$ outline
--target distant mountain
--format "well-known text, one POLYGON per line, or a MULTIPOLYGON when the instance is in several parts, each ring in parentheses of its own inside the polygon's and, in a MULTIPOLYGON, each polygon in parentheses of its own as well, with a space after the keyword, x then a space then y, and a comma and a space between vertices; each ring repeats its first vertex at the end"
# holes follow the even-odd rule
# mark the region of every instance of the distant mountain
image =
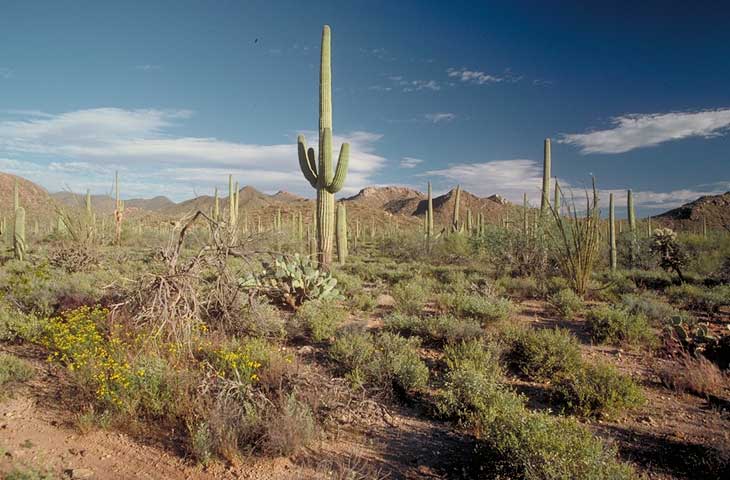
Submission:
POLYGON ((703 196, 698 199, 651 218, 677 229, 692 229, 702 226, 703 218, 707 221, 708 228, 713 229, 723 228, 730 231, 730 191, 722 194, 709 196, 703 196))
POLYGON ((423 193, 413 189, 404 187, 389 186, 385 187, 368 187, 364 188, 354 196, 344 198, 343 201, 355 204, 362 207, 384 209, 393 213, 399 213, 408 202, 415 200, 417 201, 426 197, 423 193))
POLYGON ((303 202, 307 201, 306 198, 286 191, 280 190, 275 194, 269 197, 274 201, 286 203, 303 202))
MULTIPOLYGON (((154 212, 162 211, 175 205, 175 203, 166 197, 162 196, 158 196, 150 199, 129 199, 124 201, 125 208, 154 212)), ((69 192, 52 192, 51 197, 64 206, 83 208, 85 207, 85 194, 69 192)), ((91 201, 94 211, 106 214, 110 214, 114 212, 115 208, 115 199, 108 195, 91 195, 91 201)))
POLYGON ((54 208, 53 201, 49 194, 45 189, 34 183, 21 177, 10 174, 0 172, 0 210, 4 216, 12 216, 14 184, 17 178, 20 205, 25 209, 27 213, 33 216, 50 216, 54 214, 54 208))

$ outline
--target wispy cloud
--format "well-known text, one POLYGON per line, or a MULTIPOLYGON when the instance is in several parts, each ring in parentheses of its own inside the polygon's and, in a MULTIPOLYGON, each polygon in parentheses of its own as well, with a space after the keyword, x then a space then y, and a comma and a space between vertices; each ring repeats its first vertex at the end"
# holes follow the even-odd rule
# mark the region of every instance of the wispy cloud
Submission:
POLYGON ((638 148, 655 146, 668 141, 694 137, 710 138, 728 133, 730 125, 730 108, 720 109, 684 112, 657 113, 645 114, 629 114, 612 118, 611 122, 613 128, 577 134, 565 134, 560 137, 560 142, 577 146, 583 154, 597 153, 610 154, 624 153, 638 148))
POLYGON ((410 157, 403 157, 400 163, 400 167, 403 168, 414 168, 420 164, 424 161, 421 159, 410 157))
MULTIPOLYGON (((127 110, 115 108, 100 108, 55 114, 29 115, 25 119, 0 121, 0 155, 5 157, 7 169, 21 175, 30 171, 30 178, 51 189, 58 189, 59 179, 76 185, 108 177, 120 165, 140 174, 140 190, 152 195, 161 193, 167 184, 176 191, 187 190, 189 196, 195 190, 224 181, 229 173, 237 173, 241 182, 252 184, 266 191, 284 188, 304 194, 311 194, 311 189, 298 170, 296 146, 293 136, 291 143, 267 145, 239 143, 215 138, 174 135, 173 130, 194 114, 187 110, 127 110), (161 190, 152 190, 161 184, 161 190)), ((342 142, 351 143, 351 157, 347 185, 348 193, 373 183, 373 176, 385 165, 386 159, 376 153, 375 146, 381 135, 369 132, 355 131, 332 139, 337 149, 342 142)), ((316 132, 306 132, 310 145, 317 146, 316 132)))
POLYGON ((14 73, 12 69, 0 67, 0 78, 4 79, 8 79, 12 77, 13 77, 14 73))
POLYGON ((490 74, 482 71, 472 70, 465 68, 448 68, 446 72, 450 78, 456 79, 464 83, 468 83, 480 85, 495 83, 509 82, 513 83, 522 79, 522 77, 514 75, 509 69, 501 74, 490 74))
POLYGON ((157 71, 162 70, 162 66, 154 64, 143 64, 141 65, 137 65, 133 68, 136 70, 145 71, 157 71))
POLYGON ((361 48, 360 51, 363 55, 368 56, 374 57, 380 60, 385 61, 395 61, 396 57, 392 54, 385 48, 375 48, 369 49, 361 48))
POLYGON ((445 123, 450 122, 456 119, 457 115, 453 113, 429 113, 424 115, 425 119, 435 124, 443 122, 445 123))

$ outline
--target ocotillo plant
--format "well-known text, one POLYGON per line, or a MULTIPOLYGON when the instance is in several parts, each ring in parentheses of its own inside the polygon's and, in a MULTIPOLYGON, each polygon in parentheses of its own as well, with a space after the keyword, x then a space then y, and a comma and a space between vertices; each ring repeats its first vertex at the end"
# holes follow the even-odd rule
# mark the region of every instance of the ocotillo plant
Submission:
POLYGON ((25 259, 26 246, 25 227, 25 212, 24 208, 19 206, 15 210, 13 237, 13 243, 14 259, 22 261, 25 259))
POLYGON ((120 198, 118 170, 115 174, 115 209, 114 213, 115 223, 115 234, 116 244, 119 245, 121 244, 121 238, 123 217, 124 207, 124 202, 120 198))
POLYGON ((617 267, 616 236, 615 220, 614 203, 614 198, 613 193, 609 193, 609 237, 610 259, 610 267, 612 271, 615 271, 617 267))
POLYGON ((551 142, 549 138, 546 138, 544 142, 544 154, 543 177, 541 207, 540 212, 542 216, 549 208, 550 183, 551 173, 551 142))
POLYGON ((460 200, 461 192, 460 185, 457 185, 455 192, 455 199, 453 212, 452 223, 452 231, 458 233, 460 230, 460 200))
POLYGON ((338 259, 340 265, 344 265, 348 254, 347 222, 346 207, 342 202, 338 202, 337 209, 337 216, 336 235, 338 259))
POLYGON ((332 164, 332 114, 330 40, 331 35, 329 26, 325 25, 322 32, 320 68, 319 129, 319 162, 315 161, 315 153, 313 148, 307 148, 305 139, 303 135, 298 135, 298 154, 300 167, 305 177, 317 192, 317 239, 318 261, 320 268, 328 268, 332 260, 332 250, 334 222, 334 194, 341 190, 344 184, 349 160, 349 143, 344 143, 341 148, 337 165, 334 171, 332 164))

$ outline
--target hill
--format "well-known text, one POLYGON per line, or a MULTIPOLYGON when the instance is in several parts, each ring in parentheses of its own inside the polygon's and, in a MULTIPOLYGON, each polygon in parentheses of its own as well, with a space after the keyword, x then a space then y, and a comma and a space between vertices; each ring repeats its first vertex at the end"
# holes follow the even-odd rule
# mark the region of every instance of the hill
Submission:
POLYGON ((46 190, 38 185, 21 177, 10 174, 0 172, 0 211, 2 215, 8 217, 12 215, 13 203, 13 194, 15 182, 17 180, 18 186, 20 205, 24 207, 26 211, 29 215, 38 216, 45 218, 53 215, 54 211, 52 198, 46 190))
POLYGON ((675 229, 696 229, 701 226, 704 218, 709 229, 723 229, 730 230, 730 191, 719 195, 703 196, 693 201, 676 208, 652 217, 652 218, 675 229))

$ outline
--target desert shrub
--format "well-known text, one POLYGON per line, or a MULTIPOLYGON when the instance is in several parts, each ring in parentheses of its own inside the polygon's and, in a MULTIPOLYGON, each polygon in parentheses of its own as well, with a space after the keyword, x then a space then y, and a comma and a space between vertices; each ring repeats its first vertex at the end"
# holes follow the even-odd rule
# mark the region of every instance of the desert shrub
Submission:
POLYGON ((75 383, 89 396, 104 406, 115 410, 122 407, 134 376, 138 374, 133 369, 127 357, 125 346, 118 337, 107 337, 106 333, 108 310, 84 306, 74 310, 64 312, 61 316, 50 318, 45 326, 42 343, 52 351, 51 359, 63 363, 75 379, 75 383))
POLYGON ((259 298, 254 296, 249 303, 244 306, 241 312, 240 326, 240 330, 252 336, 258 337, 277 338, 283 338, 286 334, 286 323, 279 310, 271 304, 261 301, 259 298))
POLYGON ((164 358, 154 355, 146 354, 136 357, 131 368, 134 373, 130 378, 129 386, 123 398, 124 410, 130 415, 157 420, 175 418, 182 413, 186 406, 184 399, 189 395, 182 395, 183 391, 193 383, 188 384, 185 380, 185 371, 175 371, 164 358))
POLYGON ((457 235, 455 234, 446 236, 432 246, 430 254, 432 261, 440 263, 457 262, 465 260, 473 255, 473 249, 470 243, 469 237, 465 235, 457 235))
POLYGON ((468 317, 480 322, 483 324, 493 322, 505 320, 511 316, 515 308, 514 304, 507 298, 490 295, 486 295, 476 292, 456 292, 440 294, 437 299, 440 307, 458 317, 468 317))
POLYGON ((273 415, 269 415, 266 421, 265 433, 263 437, 262 450, 269 455, 282 456, 289 456, 295 454, 303 447, 311 443, 316 435, 316 424, 312 410, 308 405, 300 400, 293 394, 289 394, 280 402, 280 406, 273 415))
POLYGON ((683 308, 710 313, 717 313, 721 307, 730 305, 730 285, 720 285, 710 288, 702 287, 685 283, 681 285, 669 287, 665 293, 671 302, 679 305, 683 308))
MULTIPOLYGON (((662 290, 672 285, 673 281, 669 274, 662 270, 655 269, 651 270, 630 270, 627 274, 638 288, 649 289, 662 290)), ((627 294, 631 292, 623 292, 627 294)))
POLYGON ((370 312, 374 311, 377 306, 377 300, 376 296, 370 292, 365 291, 361 291, 353 294, 349 297, 349 304, 354 308, 361 311, 366 312, 370 312))
POLYGON ((406 392, 423 388, 428 380, 429 372, 425 364, 420 358, 418 351, 421 342, 415 337, 407 339, 398 335, 387 332, 377 335, 359 332, 347 332, 336 339, 330 351, 331 357, 339 363, 346 375, 354 385, 363 385, 368 384, 389 390, 402 391, 406 392))
POLYGON ((519 370, 528 377, 539 380, 553 380, 573 373, 581 366, 581 356, 579 344, 574 336, 566 330, 560 329, 523 329, 513 342, 510 353, 510 359, 519 370))
POLYGON ((582 298, 575 293, 572 289, 565 288, 552 295, 548 298, 548 302, 554 311, 563 318, 567 320, 571 320, 585 308, 585 304, 582 298))
POLYGON ((570 375, 565 376, 556 383, 553 390, 554 397, 567 411, 584 416, 609 416, 637 406, 643 403, 644 399, 639 386, 629 377, 621 374, 613 367, 605 363, 585 364, 570 375))
POLYGON ((448 315, 427 316, 423 318, 411 315, 406 315, 396 312, 384 318, 385 328, 390 331, 399 332, 405 335, 416 335, 437 343, 450 343, 477 338, 482 335, 482 330, 479 324, 473 321, 455 318, 448 315))
POLYGON ((656 337, 647 320, 643 314, 632 314, 624 309, 611 306, 602 306, 591 310, 586 315, 587 325, 594 340, 602 343, 643 345, 652 345, 656 337))
POLYGON ((636 291, 636 286, 630 275, 625 271, 607 271, 595 276, 595 278, 601 287, 594 293, 599 299, 607 301, 614 301, 622 295, 636 291))
MULTIPOLYGON (((15 383, 21 383, 30 379, 33 375, 33 368, 29 363, 13 355, 0 352, 0 392, 4 392, 9 391, 9 385, 15 383)), ((3 394, 0 393, 0 398, 3 394)))
POLYGON ((558 479, 563 478, 619 479, 636 478, 631 467, 618 461, 615 450, 608 447, 588 430, 573 419, 532 412, 525 407, 525 397, 516 394, 500 383, 501 375, 496 353, 488 353, 479 343, 471 342, 455 346, 446 355, 448 370, 444 390, 439 398, 438 407, 442 414, 456 418, 465 426, 474 432, 484 448, 477 450, 477 460, 488 478, 558 479))
POLYGON ((681 359, 679 365, 672 364, 664 366, 658 373, 660 379, 665 386, 681 393, 688 392, 698 396, 707 398, 712 395, 717 395, 722 392, 724 388, 728 383, 728 377, 713 363, 701 355, 695 357, 688 355, 684 355, 681 359))
POLYGON ((679 316, 683 318, 690 324, 694 322, 690 315, 677 309, 664 301, 656 295, 649 292, 644 292, 640 294, 626 294, 621 297, 619 305, 633 315, 644 315, 653 325, 662 326, 666 324, 672 317, 679 316))
POLYGON ((495 286, 504 290, 510 297, 527 299, 540 297, 542 294, 542 290, 538 284, 537 280, 533 277, 500 277, 495 281, 495 286))
POLYGON ((399 312, 411 315, 417 315, 421 313, 425 305, 428 296, 430 292, 428 284, 424 284, 422 280, 415 280, 404 281, 399 283, 393 288, 392 292, 395 302, 395 309, 399 312))
POLYGON ((38 339, 42 333, 44 328, 44 321, 40 319, 34 314, 26 314, 0 300, 0 340, 5 341, 34 341, 38 339))
POLYGON ((320 342, 333 337, 337 329, 346 319, 347 313, 336 301, 328 300, 318 300, 305 303, 298 309, 295 318, 300 322, 305 325, 311 335, 313 340, 320 342))
POLYGON ((340 291, 346 294, 351 295, 355 294, 362 290, 362 281, 357 275, 351 274, 340 270, 336 270, 332 272, 335 278, 336 278, 338 283, 338 287, 340 291))

